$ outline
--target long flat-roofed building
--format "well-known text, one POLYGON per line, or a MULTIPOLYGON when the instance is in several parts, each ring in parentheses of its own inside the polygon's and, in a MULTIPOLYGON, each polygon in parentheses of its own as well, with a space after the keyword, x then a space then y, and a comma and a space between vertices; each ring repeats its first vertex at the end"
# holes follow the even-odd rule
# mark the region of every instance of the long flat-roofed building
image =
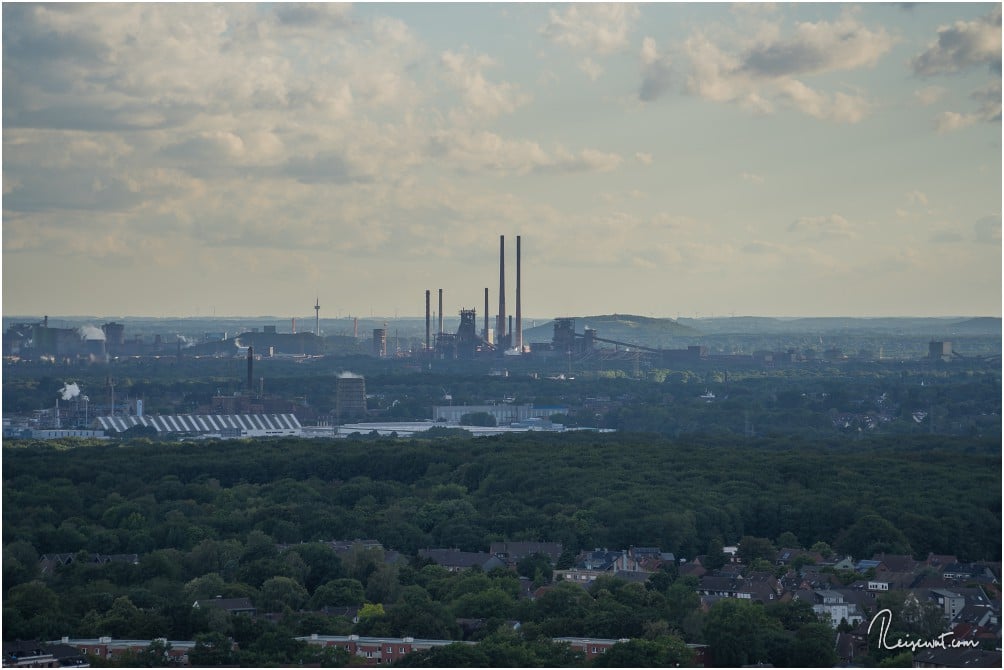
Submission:
POLYGON ((555 414, 567 414, 567 408, 554 406, 539 406, 527 404, 518 405, 507 403, 491 405, 469 405, 433 406, 433 417, 435 421, 444 421, 450 423, 459 423, 465 414, 490 414, 495 418, 497 425, 505 426, 535 418, 546 419, 555 414))
POLYGON ((221 437, 262 437, 301 436, 302 426, 294 414, 221 414, 207 415, 185 414, 183 415, 159 415, 99 417, 95 421, 95 427, 99 427, 109 434, 120 433, 138 425, 152 428, 159 433, 168 434, 217 435, 221 437))

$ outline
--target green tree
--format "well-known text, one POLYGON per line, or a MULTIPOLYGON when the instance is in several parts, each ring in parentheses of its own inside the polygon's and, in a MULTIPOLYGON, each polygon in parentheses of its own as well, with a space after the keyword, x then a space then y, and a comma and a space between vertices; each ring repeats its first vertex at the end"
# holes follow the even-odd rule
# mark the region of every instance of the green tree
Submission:
POLYGON ((517 564, 517 573, 521 576, 529 578, 539 585, 551 582, 553 571, 550 560, 547 556, 539 553, 534 553, 523 558, 517 564))
POLYGON ((878 514, 870 514, 861 517, 857 521, 840 533, 835 543, 838 551, 859 558, 872 556, 877 553, 904 554, 913 554, 912 549, 909 542, 903 533, 890 522, 878 514))
POLYGON ((838 660, 835 650, 835 631, 827 624, 820 622, 816 623, 808 623, 799 628, 795 636, 795 640, 791 647, 790 660, 792 665, 803 667, 834 667, 838 660))
POLYGON ((748 565, 752 564, 758 560, 764 560, 772 564, 776 557, 776 549, 769 539, 760 537, 755 537, 747 535, 742 537, 737 548, 737 556, 743 563, 748 565))
POLYGON ((195 645, 189 654, 190 663, 196 667, 203 667, 237 665, 240 659, 234 649, 233 642, 219 632, 198 634, 195 639, 195 645))
POLYGON ((311 606, 315 609, 319 609, 325 606, 361 606, 365 600, 365 593, 363 585, 357 579, 345 578, 332 580, 318 587, 311 598, 311 606))
POLYGON ((720 538, 716 536, 711 538, 708 542, 706 549, 706 556, 701 559, 702 563, 707 569, 712 570, 720 569, 727 562, 727 558, 723 550, 723 544, 720 538))
POLYGON ((653 640, 634 639, 615 644, 593 660, 592 665, 596 667, 675 667, 692 665, 694 658, 694 654, 681 639, 672 636, 668 636, 653 640))
POLYGON ((302 608, 307 602, 309 595, 302 585, 288 577, 278 576, 268 579, 263 583, 260 591, 261 595, 260 607, 264 610, 270 612, 278 612, 287 607, 295 611, 302 608))
POLYGON ((731 599, 723 599, 716 602, 709 610, 704 625, 704 636, 718 665, 727 666, 737 666, 769 662, 768 647, 768 640, 771 635, 782 630, 780 623, 766 615, 762 605, 745 600, 731 599))

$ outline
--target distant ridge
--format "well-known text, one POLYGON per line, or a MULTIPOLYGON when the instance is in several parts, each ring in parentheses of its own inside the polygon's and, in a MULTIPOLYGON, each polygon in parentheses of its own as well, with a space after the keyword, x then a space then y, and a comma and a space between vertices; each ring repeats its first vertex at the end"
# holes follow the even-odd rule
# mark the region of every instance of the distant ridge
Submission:
POLYGON ((976 317, 962 321, 956 322, 951 325, 951 332, 955 332, 961 334, 995 334, 1000 335, 1002 331, 1002 319, 999 317, 976 317))

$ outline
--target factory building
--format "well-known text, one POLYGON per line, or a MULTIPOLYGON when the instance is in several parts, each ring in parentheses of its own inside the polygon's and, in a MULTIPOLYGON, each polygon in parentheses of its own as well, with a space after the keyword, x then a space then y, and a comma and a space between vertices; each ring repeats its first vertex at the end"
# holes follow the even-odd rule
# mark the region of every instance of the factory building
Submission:
POLYGON ((931 341, 929 344, 929 349, 928 358, 932 360, 938 360, 947 361, 952 359, 953 355, 952 341, 931 341))
POLYGON ((386 357, 387 353, 387 333, 386 328, 373 329, 373 354, 378 357, 386 357))
POLYGON ((301 433, 301 425, 294 414, 245 414, 223 415, 188 415, 130 416, 98 417, 95 421, 94 428, 99 428, 111 435, 123 432, 137 425, 154 428, 159 434, 190 434, 206 436, 216 435, 226 438, 251 437, 271 437, 288 436, 299 437, 301 433))
POLYGON ((531 419, 546 419, 556 414, 567 414, 567 408, 556 406, 536 406, 529 404, 520 405, 510 404, 500 404, 496 405, 470 405, 434 406, 433 411, 433 419, 438 422, 444 421, 448 423, 457 424, 464 415, 486 413, 494 417, 498 426, 507 426, 517 423, 525 422, 531 419))
POLYGON ((365 417, 367 412, 365 385, 365 377, 345 373, 336 379, 336 422, 341 423, 347 419, 365 417))

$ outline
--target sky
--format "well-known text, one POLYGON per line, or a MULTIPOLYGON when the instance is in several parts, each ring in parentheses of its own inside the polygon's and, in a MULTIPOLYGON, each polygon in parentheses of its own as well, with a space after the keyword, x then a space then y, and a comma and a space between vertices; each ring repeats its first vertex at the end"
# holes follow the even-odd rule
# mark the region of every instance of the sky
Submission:
POLYGON ((509 4, 74 4, 3 3, 2 306, 3 315, 311 316, 317 299, 323 317, 425 315, 425 290, 444 291, 444 313, 474 308, 481 319, 487 286, 493 315, 498 305, 500 235, 506 238, 507 312, 515 307, 515 237, 522 236, 522 314, 539 318, 617 313, 659 317, 758 316, 1001 316, 1001 4, 509 4))

